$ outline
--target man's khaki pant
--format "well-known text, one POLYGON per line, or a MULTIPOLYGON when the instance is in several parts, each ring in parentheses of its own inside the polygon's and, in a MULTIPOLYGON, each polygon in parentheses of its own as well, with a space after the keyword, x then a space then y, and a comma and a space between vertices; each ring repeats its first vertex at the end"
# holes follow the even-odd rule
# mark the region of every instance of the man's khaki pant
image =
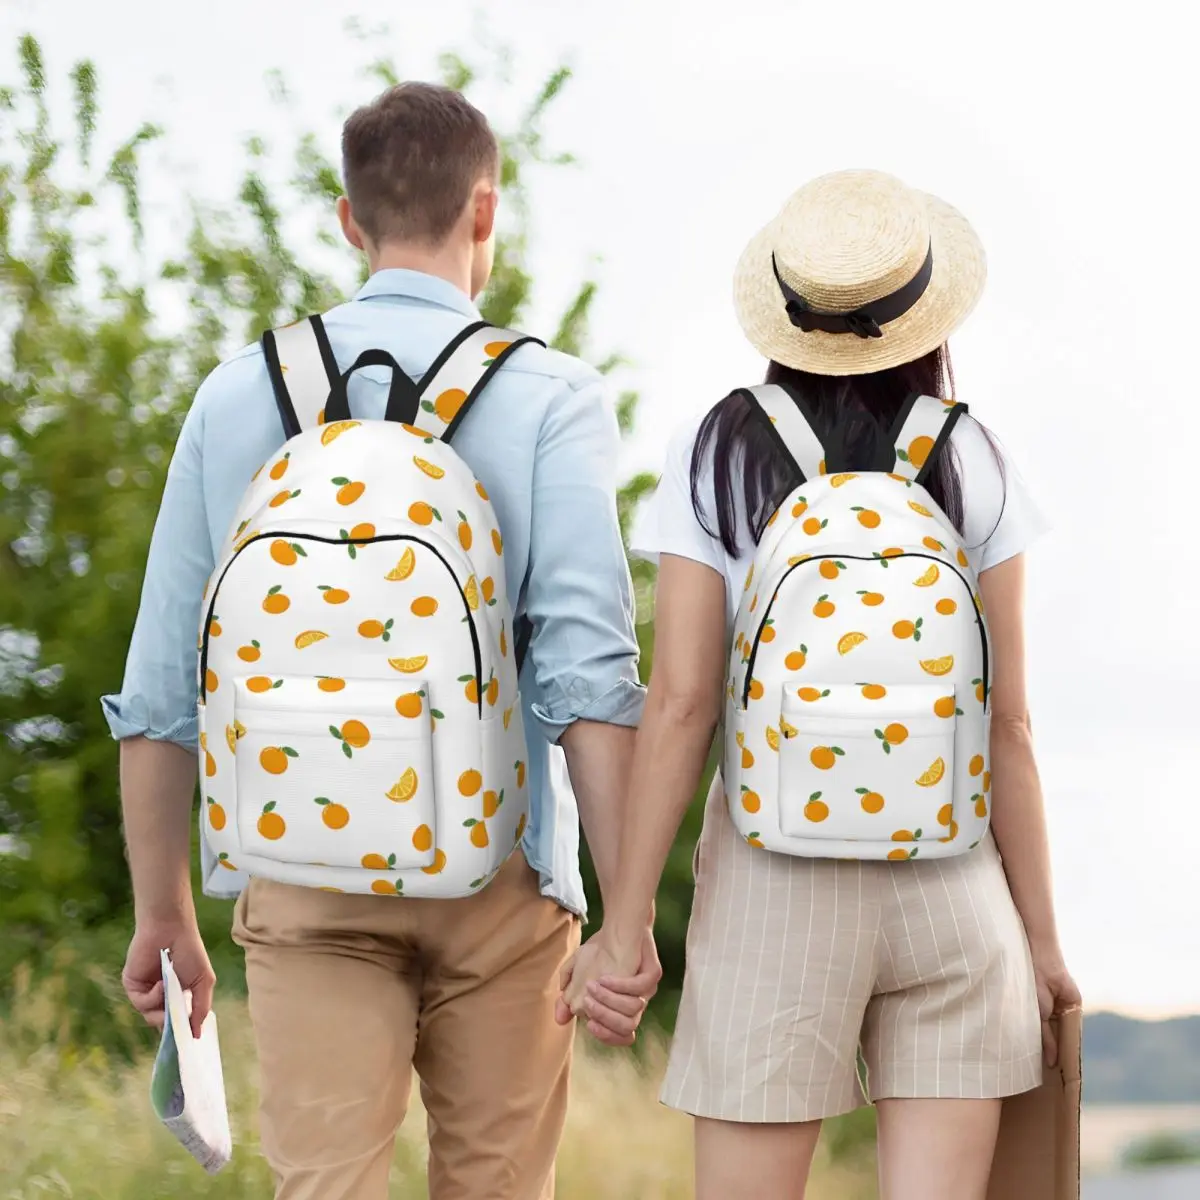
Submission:
POLYGON ((550 1200, 554 1191, 554 1161, 565 1118, 573 1028, 557 1026, 553 1017, 560 968, 579 943, 579 921, 539 892, 535 875, 518 850, 484 891, 460 900, 401 899, 331 893, 254 879, 235 907, 234 939, 245 949, 248 987, 261 1073, 261 1136, 264 1152, 277 1178, 277 1200, 385 1200, 396 1132, 406 1112, 414 1066, 420 1079, 430 1138, 429 1193, 431 1200, 550 1200))

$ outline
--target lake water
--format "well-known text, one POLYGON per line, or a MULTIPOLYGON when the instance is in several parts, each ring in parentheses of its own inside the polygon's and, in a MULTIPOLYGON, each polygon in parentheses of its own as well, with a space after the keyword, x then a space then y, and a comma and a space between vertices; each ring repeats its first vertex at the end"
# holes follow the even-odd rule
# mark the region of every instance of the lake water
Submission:
POLYGON ((1081 1155, 1082 1169, 1085 1174, 1103 1174, 1117 1169, 1122 1151, 1131 1143, 1159 1133, 1200 1134, 1200 1106, 1171 1105, 1165 1106, 1128 1106, 1084 1105, 1081 1118, 1081 1155))

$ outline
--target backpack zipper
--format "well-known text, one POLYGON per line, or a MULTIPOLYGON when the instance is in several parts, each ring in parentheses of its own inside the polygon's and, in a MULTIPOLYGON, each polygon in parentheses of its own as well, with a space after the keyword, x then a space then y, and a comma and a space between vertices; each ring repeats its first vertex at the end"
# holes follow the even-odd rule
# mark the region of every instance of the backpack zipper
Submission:
POLYGON ((970 599, 981 641, 983 656, 982 679, 985 711, 990 698, 989 687, 989 644, 982 613, 966 576, 955 566, 933 555, 919 552, 905 552, 885 559, 875 556, 830 553, 811 556, 791 565, 780 578, 765 608, 756 632, 750 655, 747 661, 742 700, 743 711, 748 707, 753 670, 762 634, 774 603, 783 584, 793 571, 802 566, 826 559, 872 562, 887 561, 903 557, 913 557, 926 559, 953 571, 964 585, 970 599))
POLYGON ((477 626, 461 582, 448 560, 431 542, 411 535, 388 534, 353 540, 327 537, 306 533, 293 533, 283 530, 259 532, 241 544, 225 564, 214 588, 207 609, 200 659, 200 702, 206 702, 206 681, 209 650, 209 633, 218 594, 227 572, 245 549, 255 542, 263 539, 284 537, 338 546, 350 544, 357 546, 386 542, 405 541, 419 545, 433 553, 446 568, 454 581, 463 603, 472 641, 478 697, 477 706, 481 720, 483 713, 482 651, 477 626))

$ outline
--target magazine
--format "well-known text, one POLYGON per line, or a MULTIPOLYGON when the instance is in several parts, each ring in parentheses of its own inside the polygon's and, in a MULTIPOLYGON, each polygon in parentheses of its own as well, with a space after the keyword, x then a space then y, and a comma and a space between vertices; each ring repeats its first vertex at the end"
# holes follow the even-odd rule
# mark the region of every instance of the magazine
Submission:
POLYGON ((215 1012, 210 1011, 204 1020, 199 1037, 192 1036, 190 1025, 190 993, 185 993, 174 970, 168 950, 161 951, 164 992, 165 1022, 151 1080, 151 1102, 157 1116, 204 1169, 213 1175, 230 1161, 232 1145, 221 1062, 215 1012))

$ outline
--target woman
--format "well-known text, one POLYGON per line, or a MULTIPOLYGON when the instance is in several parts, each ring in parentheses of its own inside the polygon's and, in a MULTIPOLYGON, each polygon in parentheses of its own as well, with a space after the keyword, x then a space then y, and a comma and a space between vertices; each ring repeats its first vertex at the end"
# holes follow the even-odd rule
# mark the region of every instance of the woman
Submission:
MULTIPOLYGON (((697 1195, 703 1200, 801 1197, 822 1121, 860 1105, 859 1050, 866 1069, 865 1094, 877 1106, 881 1187, 884 1200, 984 1200, 1002 1097, 1034 1088, 1055 1052, 1048 1016, 1079 998, 1060 951, 1053 910, 1045 822, 1026 706, 1023 603, 1024 551, 1043 524, 1020 479, 980 425, 965 416, 934 450, 924 485, 978 576, 991 672, 990 781, 990 826, 973 848, 950 857, 920 858, 903 849, 869 860, 772 853, 733 826, 720 773, 710 791, 695 861, 696 890, 687 948, 687 973, 662 1101, 695 1116, 697 1195)), ((802 188, 747 249, 736 271, 735 302, 743 331, 769 362, 766 381, 786 385, 841 471, 879 471, 896 459, 888 435, 911 394, 948 397, 953 385, 946 340, 972 310, 983 287, 984 257, 975 233, 955 210, 879 172, 841 172, 802 188)), ((759 541, 801 479, 771 426, 758 419, 746 394, 734 393, 674 440, 638 549, 659 560, 655 662, 630 783, 620 873, 604 927, 579 954, 565 999, 577 1014, 635 1023, 641 1009, 626 981, 637 973, 646 911, 724 711, 733 622, 759 541)))

